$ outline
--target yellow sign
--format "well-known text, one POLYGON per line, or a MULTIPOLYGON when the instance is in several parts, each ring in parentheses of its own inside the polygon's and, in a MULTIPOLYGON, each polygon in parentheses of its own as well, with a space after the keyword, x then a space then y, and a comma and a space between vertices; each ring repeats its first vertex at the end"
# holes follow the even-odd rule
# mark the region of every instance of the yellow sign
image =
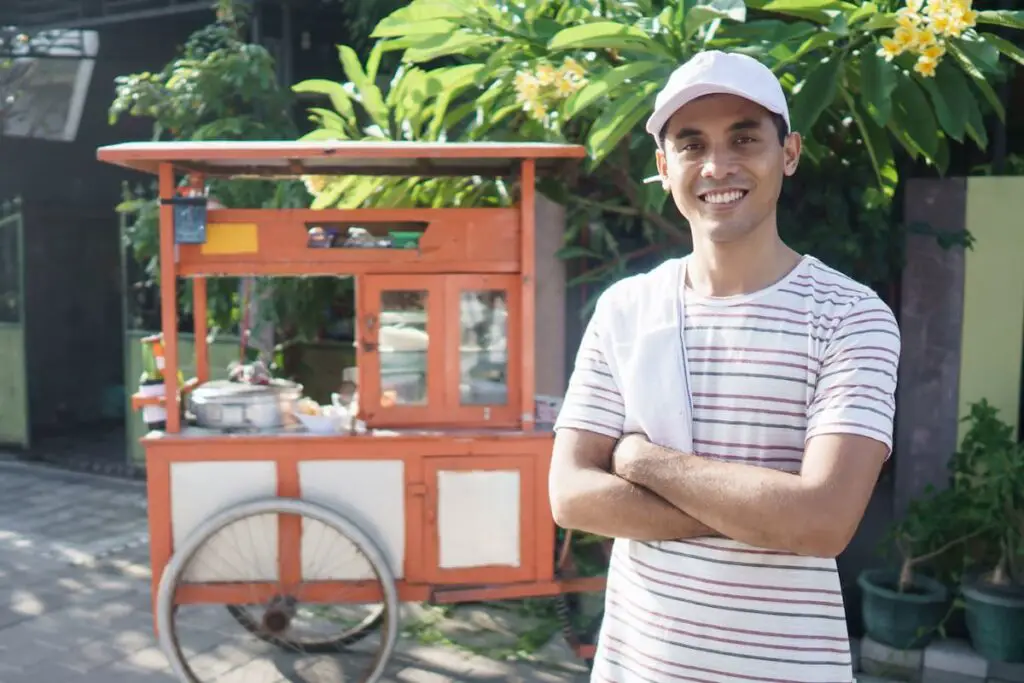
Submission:
POLYGON ((206 255, 243 254, 259 253, 258 225, 254 223, 210 223, 207 227, 205 243, 201 245, 201 254, 206 255))

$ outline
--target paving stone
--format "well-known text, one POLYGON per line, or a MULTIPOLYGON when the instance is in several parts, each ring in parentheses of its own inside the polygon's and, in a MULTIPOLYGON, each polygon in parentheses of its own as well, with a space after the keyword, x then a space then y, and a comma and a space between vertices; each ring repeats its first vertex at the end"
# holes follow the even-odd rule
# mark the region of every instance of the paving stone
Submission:
MULTIPOLYGON (((153 632, 144 486, 136 482, 117 482, 84 474, 70 473, 0 461, 0 683, 177 683, 153 632)), ((428 645, 408 637, 402 639, 381 683, 431 683, 439 681, 530 683, 584 683, 590 677, 559 638, 540 651, 562 666, 540 662, 497 661, 446 645, 428 645)), ((196 610, 196 620, 181 641, 203 683, 273 683, 284 678, 248 663, 257 644, 234 623, 222 606, 196 610), (248 639, 246 650, 239 649, 243 639, 248 639)), ((467 637, 477 629, 514 642, 517 628, 528 623, 510 610, 458 609, 444 628, 467 637)), ((410 605, 409 613, 429 613, 430 609, 410 605)))
POLYGON ((1024 683, 1024 663, 1013 664, 1009 663, 992 661, 989 666, 988 675, 990 680, 1000 683, 1024 683))
POLYGON ((967 641, 956 639, 944 639, 934 641, 927 646, 924 653, 923 664, 926 673, 932 671, 962 675, 965 681, 972 678, 983 680, 987 677, 989 665, 988 661, 977 653, 967 641))
POLYGON ((923 650, 919 649, 909 650, 901 650, 887 646, 866 636, 862 639, 859 656, 860 668, 865 674, 907 681, 919 681, 923 658, 923 650))

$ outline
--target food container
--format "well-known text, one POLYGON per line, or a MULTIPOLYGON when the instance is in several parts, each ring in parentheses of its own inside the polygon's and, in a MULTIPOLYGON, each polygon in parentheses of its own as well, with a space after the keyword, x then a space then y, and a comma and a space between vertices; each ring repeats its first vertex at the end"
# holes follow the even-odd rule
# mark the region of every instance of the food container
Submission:
POLYGON ((268 385, 253 385, 223 380, 210 381, 198 387, 190 393, 190 410, 195 415, 198 425, 205 428, 227 430, 277 429, 291 423, 295 404, 302 396, 302 385, 284 380, 276 379, 268 385))

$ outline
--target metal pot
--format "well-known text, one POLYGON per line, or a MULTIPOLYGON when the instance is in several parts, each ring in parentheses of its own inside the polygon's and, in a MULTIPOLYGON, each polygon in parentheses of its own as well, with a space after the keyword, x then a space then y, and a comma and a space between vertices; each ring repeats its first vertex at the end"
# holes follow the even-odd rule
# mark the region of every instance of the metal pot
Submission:
POLYGON ((200 427, 225 430, 273 429, 282 427, 293 421, 292 412, 302 393, 302 385, 284 380, 275 379, 270 385, 253 385, 221 380, 207 382, 190 393, 190 408, 200 427))

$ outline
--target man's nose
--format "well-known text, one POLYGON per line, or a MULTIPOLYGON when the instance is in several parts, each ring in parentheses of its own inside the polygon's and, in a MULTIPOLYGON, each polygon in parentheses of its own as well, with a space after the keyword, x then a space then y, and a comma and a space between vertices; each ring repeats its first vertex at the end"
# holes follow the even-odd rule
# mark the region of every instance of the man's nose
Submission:
POLYGON ((713 179, 718 179, 725 178, 733 172, 734 163, 730 153, 724 150, 714 149, 709 151, 704 160, 701 170, 701 177, 713 179))

